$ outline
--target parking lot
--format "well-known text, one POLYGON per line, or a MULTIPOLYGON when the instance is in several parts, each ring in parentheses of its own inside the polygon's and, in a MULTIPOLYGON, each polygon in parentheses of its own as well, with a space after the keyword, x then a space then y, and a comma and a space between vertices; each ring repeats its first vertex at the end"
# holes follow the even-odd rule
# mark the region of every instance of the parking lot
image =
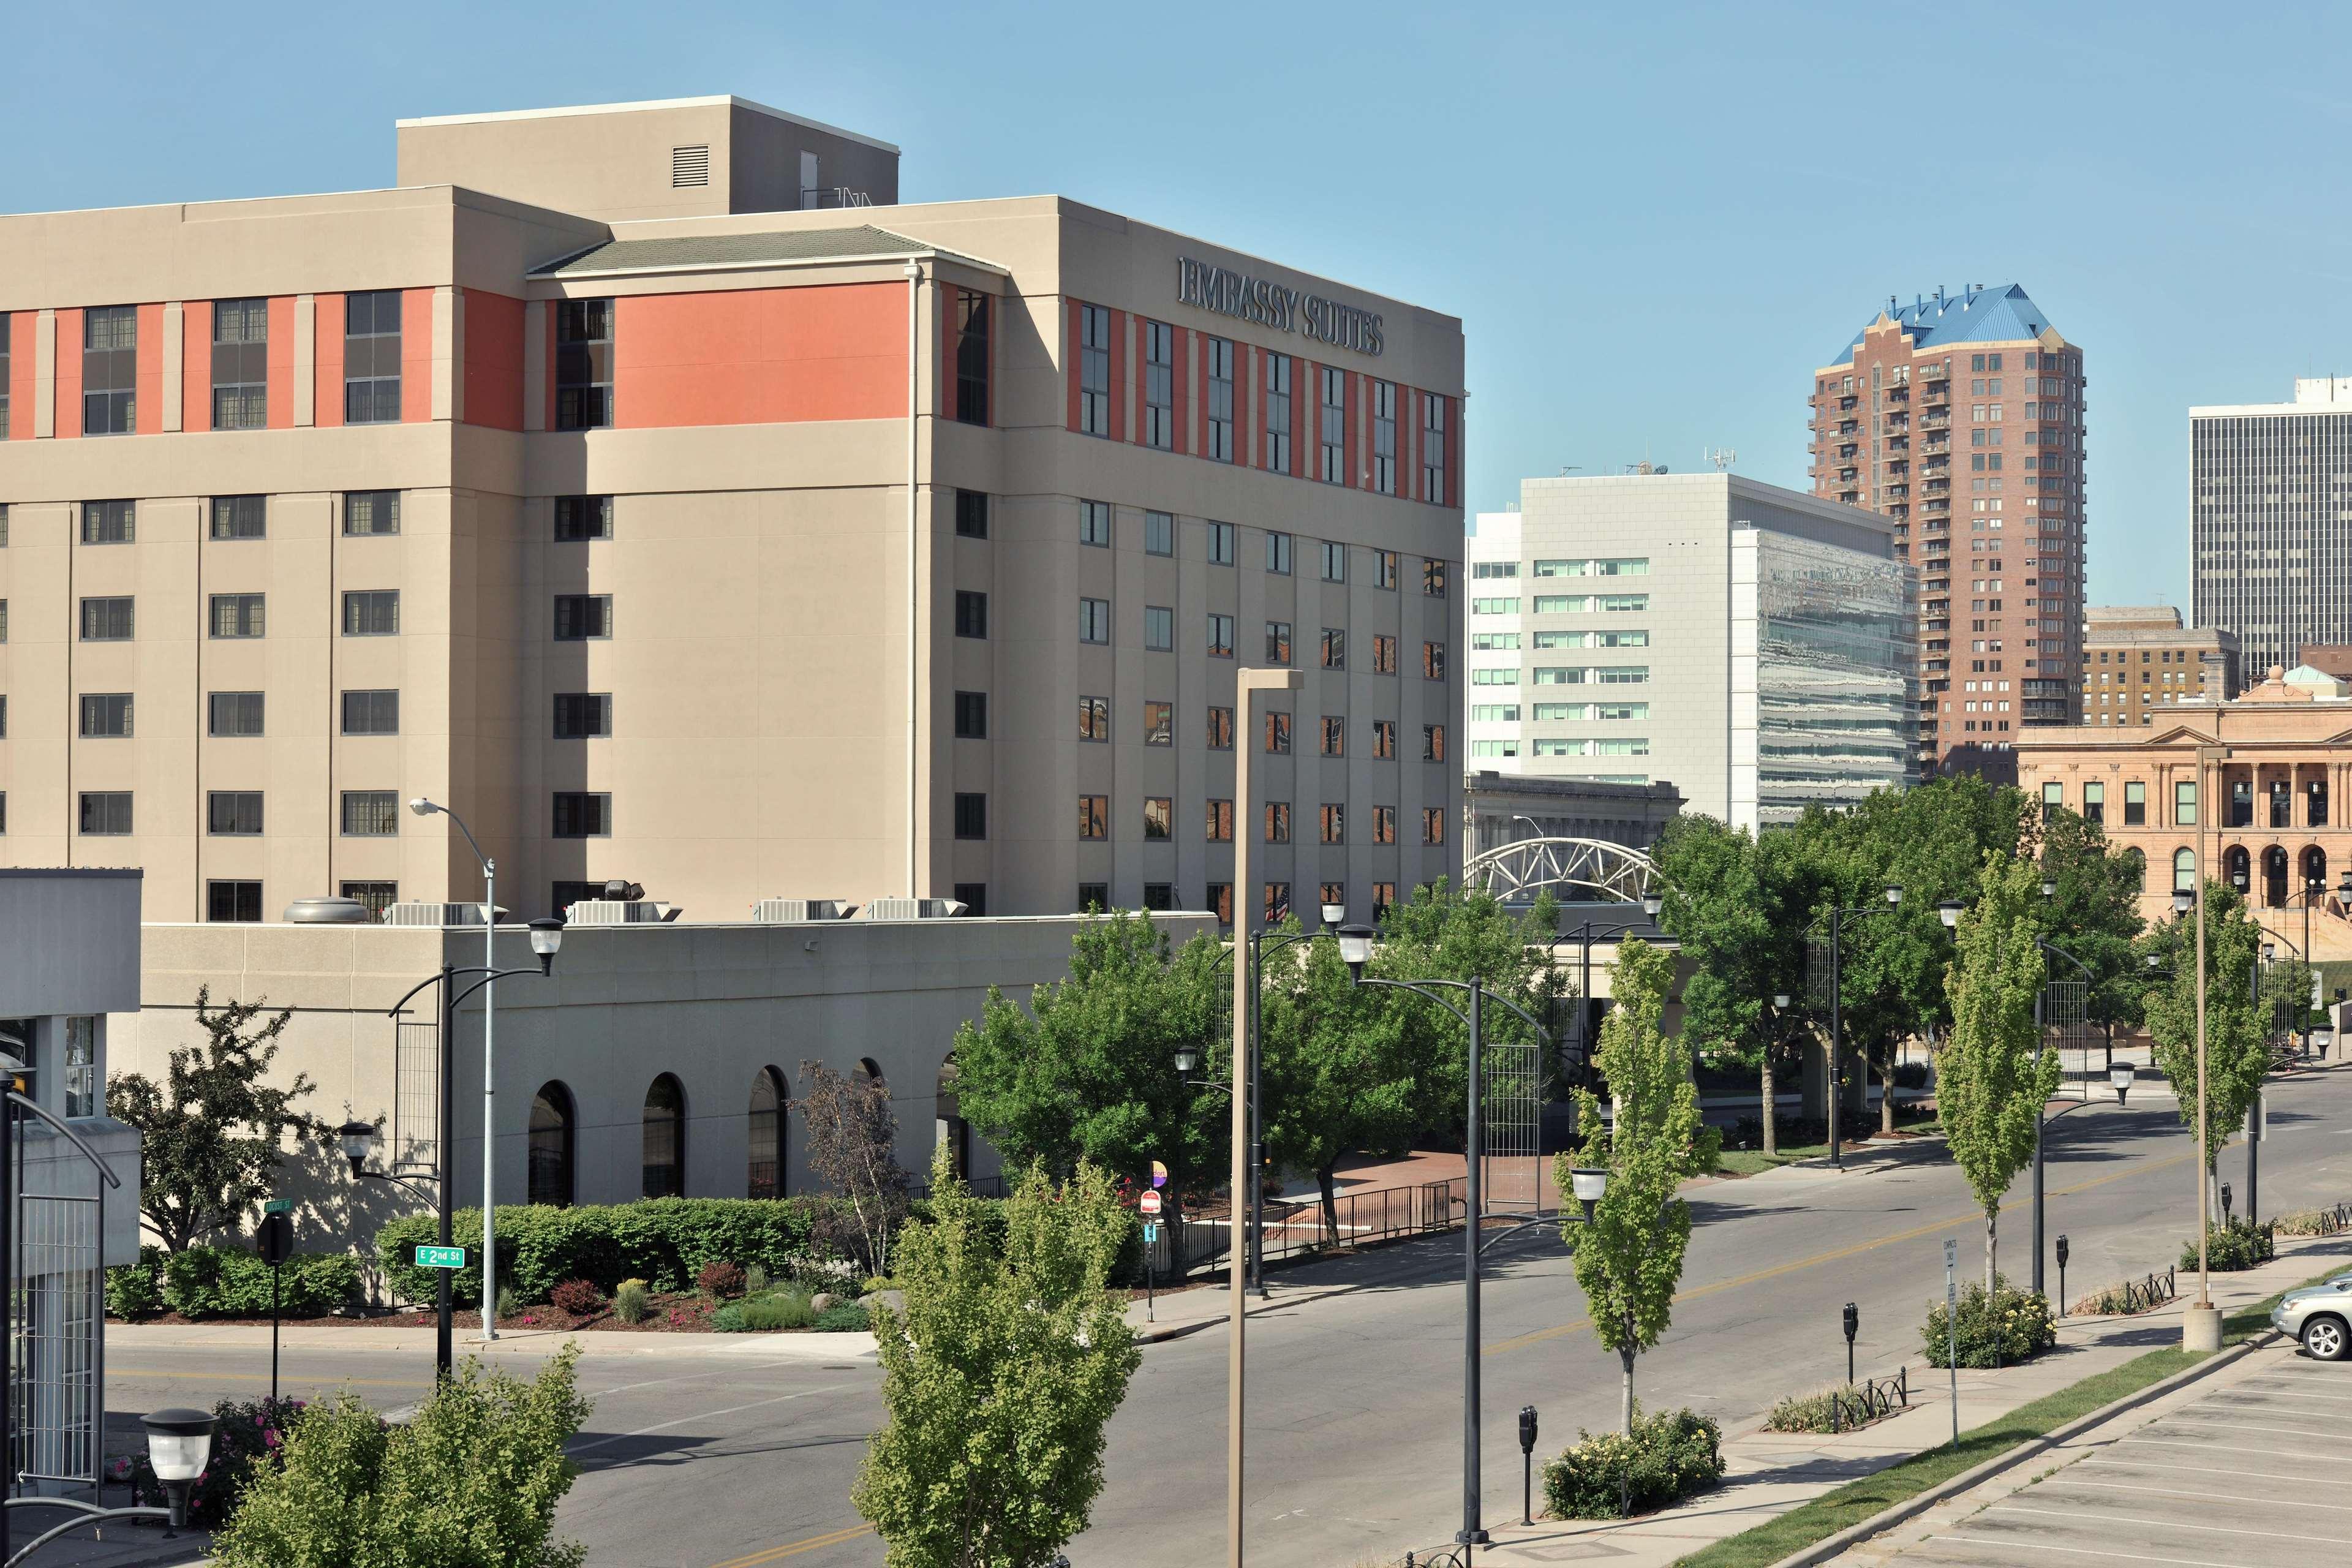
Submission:
POLYGON ((2183 1568, 2249 1568, 2346 1561, 2352 1553, 2352 1492, 2342 1487, 2340 1453, 2352 1422, 2352 1363, 2315 1363, 2289 1344, 2256 1352, 2242 1377, 2225 1373, 2212 1391, 2111 1442, 2090 1441, 2075 1462, 1937 1531, 1896 1557, 1904 1564, 2024 1564, 2122 1562, 2179 1565, 2183 1568))

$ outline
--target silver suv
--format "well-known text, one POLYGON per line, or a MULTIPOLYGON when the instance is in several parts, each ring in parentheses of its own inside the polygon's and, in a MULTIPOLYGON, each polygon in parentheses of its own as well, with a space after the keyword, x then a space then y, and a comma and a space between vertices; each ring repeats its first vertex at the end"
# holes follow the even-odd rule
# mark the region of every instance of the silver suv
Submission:
POLYGON ((2298 1339, 2306 1352, 2316 1361, 2340 1361, 2352 1352, 2352 1269, 2314 1285, 2288 1292, 2273 1310, 2270 1321, 2273 1328, 2298 1339))

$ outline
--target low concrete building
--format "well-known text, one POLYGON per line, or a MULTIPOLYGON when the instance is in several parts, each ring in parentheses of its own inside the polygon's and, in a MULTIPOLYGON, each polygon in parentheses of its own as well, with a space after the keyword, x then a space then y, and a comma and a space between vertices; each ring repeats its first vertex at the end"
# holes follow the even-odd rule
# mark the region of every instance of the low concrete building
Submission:
POLYGON ((1524 837, 1585 837, 1645 851, 1683 805, 1682 795, 1670 781, 1632 784, 1482 771, 1467 774, 1463 785, 1469 834, 1465 859, 1524 837))
MULTIPOLYGON (((823 1190, 808 1168, 801 1126, 787 1106, 808 1063, 870 1075, 888 1084, 898 1120, 898 1163, 920 1177, 943 1140, 976 1178, 997 1172, 996 1157, 957 1115, 950 1059, 957 1026, 978 1016, 992 983, 1023 1001, 1035 984, 1063 979, 1082 916, 571 926, 549 978, 517 977, 499 983, 495 1027, 496 1184, 499 1202, 614 1203, 647 1195, 776 1196, 823 1190)), ((291 1009, 276 1075, 307 1074, 317 1087, 300 1108, 327 1121, 384 1116, 383 1163, 433 1163, 439 1051, 433 992, 420 993, 396 1020, 386 1010, 445 963, 462 968, 482 963, 481 928, 204 923, 147 926, 140 981, 143 1010, 109 1019, 117 1069, 161 1072, 170 1048, 195 1037, 191 1014, 200 993, 291 1009)), ((357 1194, 339 1159, 321 1147, 289 1162, 285 1193, 298 1201, 306 1247, 345 1238, 359 1246, 407 1201, 373 1183, 357 1194)), ((482 995, 457 1015, 454 1157, 459 1204, 479 1201, 483 1130, 482 995)), ((1177 944, 1215 926, 1210 914, 1153 916, 1177 944)), ((500 928, 499 966, 533 966, 524 930, 500 928)))

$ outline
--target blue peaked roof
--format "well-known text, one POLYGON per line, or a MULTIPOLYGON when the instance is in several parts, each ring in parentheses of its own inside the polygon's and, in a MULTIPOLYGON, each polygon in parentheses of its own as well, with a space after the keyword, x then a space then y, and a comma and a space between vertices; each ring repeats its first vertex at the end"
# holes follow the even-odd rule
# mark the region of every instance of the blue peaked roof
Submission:
MULTIPOLYGON (((1966 342, 2011 342, 2034 338, 2051 323, 2020 285, 2010 284, 1953 294, 1917 298, 1911 306, 1895 305, 1883 311, 1911 336, 1917 350, 1966 342)), ((1863 332, 1856 332, 1838 359, 1851 359, 1853 349, 1863 342, 1863 332)))

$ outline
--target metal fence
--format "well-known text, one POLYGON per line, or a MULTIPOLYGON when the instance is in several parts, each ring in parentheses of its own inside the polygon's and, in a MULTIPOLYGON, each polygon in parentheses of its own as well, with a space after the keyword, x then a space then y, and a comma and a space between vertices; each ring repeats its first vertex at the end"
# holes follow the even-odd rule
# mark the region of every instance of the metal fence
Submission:
MULTIPOLYGON (((1271 1261, 1450 1229, 1461 1224, 1466 1201, 1466 1178, 1454 1178, 1412 1185, 1337 1194, 1332 1215, 1326 1216, 1319 1196, 1270 1201, 1265 1206, 1263 1255, 1271 1261)), ((1229 1206, 1222 1202, 1186 1210, 1178 1223, 1163 1223, 1152 1249, 1152 1266, 1162 1277, 1178 1278, 1211 1266, 1225 1257, 1234 1227, 1229 1206)))
POLYGON ((1890 1378, 1871 1379, 1830 1394, 1832 1434, 1863 1426, 1892 1415, 1898 1405, 1907 1409, 1907 1364, 1890 1378))
POLYGON ((19 1295, 12 1338, 14 1428, 17 1445, 10 1471, 24 1490, 39 1493, 66 1487, 97 1498, 103 1458, 102 1340, 103 1272, 101 1262, 103 1197, 25 1193, 18 1203, 16 1271, 19 1295))
POLYGON ((395 1030, 395 1089, 393 1121, 388 1144, 391 1170, 396 1174, 432 1174, 438 1171, 439 1076, 441 1052, 436 1021, 398 1019, 395 1030))
POLYGON ((2126 1279, 2118 1284, 2105 1288, 2089 1298, 2099 1315, 2135 1315, 2164 1305, 2177 1299, 2177 1268, 2169 1266, 2162 1274, 2150 1273, 2141 1279, 2126 1279))

